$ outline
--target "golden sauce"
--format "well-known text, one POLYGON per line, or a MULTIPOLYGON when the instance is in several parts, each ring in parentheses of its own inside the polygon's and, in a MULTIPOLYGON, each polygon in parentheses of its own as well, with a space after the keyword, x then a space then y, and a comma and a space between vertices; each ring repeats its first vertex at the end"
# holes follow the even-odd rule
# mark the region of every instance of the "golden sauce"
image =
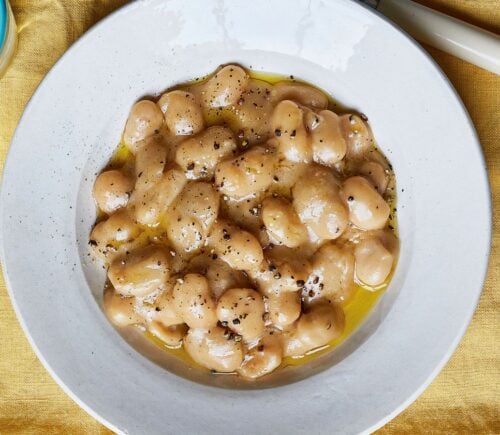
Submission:
MULTIPOLYGON (((378 286, 377 291, 369 290, 359 284, 355 284, 355 290, 353 295, 343 307, 345 315, 345 328, 341 336, 333 340, 320 348, 314 349, 299 357, 284 357, 280 368, 291 366, 297 366, 302 365, 317 357, 330 351, 345 341, 362 323, 380 298, 391 281, 397 262, 396 258, 391 273, 384 284, 378 286)), ((316 88, 329 97, 328 109, 338 114, 357 112, 349 110, 337 102, 326 92, 308 83, 296 79, 292 76, 285 76, 268 73, 249 71, 251 79, 259 80, 266 84, 275 84, 281 81, 303 83, 316 88)), ((149 332, 144 330, 143 335, 158 347, 174 356, 190 366, 201 370, 208 371, 193 360, 182 347, 174 348, 169 347, 161 340, 149 332)), ((122 138, 107 167, 115 169, 126 167, 132 167, 133 155, 124 143, 122 138)), ((208 125, 219 124, 223 121, 234 130, 234 115, 229 107, 221 109, 205 111, 204 115, 208 125)), ((387 191, 390 192, 386 199, 392 209, 386 227, 392 230, 397 237, 396 195, 394 175, 392 174, 387 191)), ((188 89, 192 91, 193 86, 199 85, 209 79, 212 75, 199 78, 185 84, 177 86, 171 89, 188 89)), ((155 231, 147 226, 143 228, 149 238, 153 239, 155 231)), ((379 152, 383 153, 376 147, 379 152)))
POLYGON ((133 159, 133 155, 129 149, 125 144, 122 136, 122 140, 117 148, 113 154, 108 165, 108 169, 115 168, 122 168, 133 159))

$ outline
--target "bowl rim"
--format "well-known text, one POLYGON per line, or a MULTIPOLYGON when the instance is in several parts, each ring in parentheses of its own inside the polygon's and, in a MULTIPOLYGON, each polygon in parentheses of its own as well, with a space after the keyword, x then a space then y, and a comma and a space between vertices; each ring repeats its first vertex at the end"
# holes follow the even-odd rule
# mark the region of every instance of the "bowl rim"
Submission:
MULTIPOLYGON (((480 274, 482 285, 475 298, 475 302, 471 305, 467 316, 462 322, 462 326, 449 346, 446 352, 433 371, 429 373, 425 381, 404 401, 397 408, 373 425, 365 430, 364 433, 372 432, 380 428, 399 414, 417 399, 435 378, 449 360, 466 332, 481 296, 489 266, 492 240, 492 193, 487 170, 481 173, 487 192, 488 227, 483 230, 487 230, 488 249, 485 255, 487 259, 480 274)), ((6 254, 2 236, 4 224, 2 216, 0 212, 0 257, 7 290, 17 318, 30 345, 45 369, 68 396, 90 415, 105 426, 118 433, 122 433, 120 429, 95 411, 65 384, 52 368, 39 349, 29 331, 16 300, 8 272, 5 265, 6 254)), ((422 54, 433 69, 440 77, 460 107, 462 113, 466 118, 469 130, 473 133, 474 141, 482 164, 486 169, 486 161, 477 132, 470 116, 461 98, 449 79, 429 53, 399 26, 376 10, 355 0, 339 0, 343 2, 354 4, 374 15, 386 25, 391 27, 397 31, 422 54)), ((75 50, 84 43, 88 36, 97 32, 102 28, 137 6, 133 1, 120 7, 93 25, 70 46, 52 66, 27 102, 11 140, 8 152, 5 159, 0 190, 0 199, 2 195, 3 181, 9 161, 14 152, 13 145, 18 134, 18 130, 45 80, 53 74, 56 67, 66 62, 69 53, 75 50)), ((5 5, 4 0, 0 0, 0 7, 5 5)))

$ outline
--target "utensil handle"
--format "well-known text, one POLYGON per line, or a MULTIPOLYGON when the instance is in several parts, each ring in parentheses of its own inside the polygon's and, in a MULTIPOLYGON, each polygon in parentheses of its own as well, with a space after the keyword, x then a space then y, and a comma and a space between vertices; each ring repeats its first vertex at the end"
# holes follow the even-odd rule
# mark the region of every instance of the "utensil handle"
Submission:
POLYGON ((496 74, 500 74, 500 36, 434 10, 409 0, 380 0, 377 9, 383 14, 394 21, 415 38, 430 45, 490 71, 496 74))

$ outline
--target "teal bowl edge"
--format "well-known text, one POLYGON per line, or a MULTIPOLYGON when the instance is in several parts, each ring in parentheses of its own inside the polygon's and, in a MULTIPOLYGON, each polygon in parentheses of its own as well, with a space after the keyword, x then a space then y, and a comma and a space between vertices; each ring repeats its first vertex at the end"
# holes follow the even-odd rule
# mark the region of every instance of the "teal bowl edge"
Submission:
POLYGON ((0 0, 0 52, 5 42, 5 41, 7 26, 7 9, 6 0, 0 0))

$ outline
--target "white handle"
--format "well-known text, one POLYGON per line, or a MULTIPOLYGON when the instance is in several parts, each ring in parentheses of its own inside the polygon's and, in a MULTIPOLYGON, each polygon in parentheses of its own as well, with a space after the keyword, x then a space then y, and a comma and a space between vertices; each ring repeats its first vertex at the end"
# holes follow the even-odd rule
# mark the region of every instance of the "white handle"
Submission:
POLYGON ((434 47, 442 50, 496 74, 500 74, 500 36, 441 13, 409 0, 380 0, 377 9, 395 22, 415 38, 434 47))

